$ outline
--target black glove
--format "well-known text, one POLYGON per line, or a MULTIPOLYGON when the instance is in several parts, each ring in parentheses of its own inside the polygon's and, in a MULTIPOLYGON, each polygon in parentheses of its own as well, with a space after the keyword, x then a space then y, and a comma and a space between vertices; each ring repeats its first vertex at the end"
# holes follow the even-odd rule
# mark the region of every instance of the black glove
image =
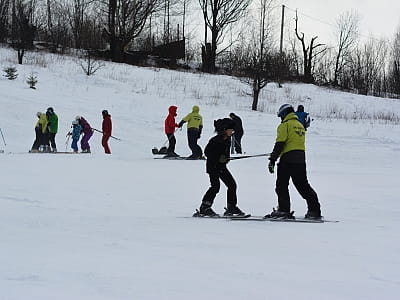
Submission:
POLYGON ((221 155, 219 159, 219 163, 225 163, 225 164, 229 162, 229 158, 224 155, 221 155))
POLYGON ((268 165, 268 169, 271 174, 275 173, 274 172, 275 165, 275 161, 271 160, 270 161, 268 165))
POLYGON ((185 122, 185 120, 184 122, 183 120, 179 122, 178 127, 179 128, 181 128, 185 122))

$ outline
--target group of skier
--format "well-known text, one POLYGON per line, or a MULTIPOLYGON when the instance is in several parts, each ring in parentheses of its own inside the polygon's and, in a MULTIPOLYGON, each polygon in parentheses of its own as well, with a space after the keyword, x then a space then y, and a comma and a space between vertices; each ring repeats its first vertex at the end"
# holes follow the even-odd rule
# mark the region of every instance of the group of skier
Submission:
MULTIPOLYGON (((187 123, 187 135, 188 145, 192 153, 187 159, 203 159, 203 152, 201 148, 198 144, 198 139, 200 139, 203 127, 203 119, 199 112, 200 110, 199 106, 196 105, 192 107, 192 112, 188 114, 177 124, 175 118, 177 115, 177 106, 170 106, 168 109, 168 114, 165 120, 165 131, 169 144, 165 158, 178 157, 179 155, 175 153, 176 139, 174 134, 177 128, 182 128, 185 123, 187 123)), ((234 150, 238 153, 242 153, 241 143, 241 139, 243 135, 243 128, 241 119, 233 113, 230 114, 231 121, 235 126, 234 144, 232 146, 232 154, 234 150)))
MULTIPOLYGON (((58 117, 51 106, 49 107, 45 114, 40 112, 37 113, 38 120, 35 126, 35 131, 36 137, 31 150, 32 153, 39 152, 57 152, 57 149, 55 139, 58 129, 58 117)), ((72 139, 71 146, 74 153, 78 153, 78 142, 82 134, 83 135, 80 143, 81 149, 81 153, 91 153, 89 141, 96 129, 92 128, 91 126, 85 118, 81 116, 76 116, 71 125, 72 130, 67 133, 67 137, 72 139)), ((102 145, 106 154, 112 154, 108 145, 108 141, 112 134, 112 125, 111 116, 106 109, 101 112, 103 117, 102 128, 102 145)))
POLYGON ((53 108, 49 107, 46 111, 46 113, 38 112, 36 114, 38 120, 35 126, 35 140, 31 148, 31 152, 57 152, 57 149, 55 139, 58 129, 58 117, 53 108))
MULTIPOLYGON (((305 137, 306 129, 310 124, 309 114, 304 112, 304 108, 301 104, 296 112, 291 104, 283 104, 276 115, 282 120, 277 129, 276 141, 269 158, 268 170, 271 174, 275 172, 275 164, 279 158, 275 191, 278 197, 278 207, 263 217, 265 218, 286 219, 295 219, 290 204, 289 187, 290 178, 298 192, 306 201, 308 210, 305 215, 306 219, 318 220, 322 218, 320 205, 317 194, 308 182, 306 169, 305 148, 305 137)), ((217 119, 214 123, 216 135, 210 139, 204 151, 207 158, 206 171, 209 175, 210 185, 202 199, 200 207, 193 216, 198 217, 216 217, 220 216, 212 209, 214 200, 220 189, 220 180, 227 186, 227 206, 223 216, 234 216, 239 217, 247 215, 237 206, 237 183, 227 167, 230 157, 230 150, 232 146, 232 138, 237 127, 231 113, 230 118, 217 119)), ((184 118, 176 127, 181 127, 184 122, 190 121, 192 116, 197 116, 199 111, 198 107, 193 107, 193 112, 184 118)), ((201 133, 202 123, 200 118, 195 136, 197 141, 201 133)), ((193 145, 194 133, 189 133, 190 126, 188 124, 188 134, 189 146, 193 145)), ((176 114, 176 106, 171 110, 176 114)))

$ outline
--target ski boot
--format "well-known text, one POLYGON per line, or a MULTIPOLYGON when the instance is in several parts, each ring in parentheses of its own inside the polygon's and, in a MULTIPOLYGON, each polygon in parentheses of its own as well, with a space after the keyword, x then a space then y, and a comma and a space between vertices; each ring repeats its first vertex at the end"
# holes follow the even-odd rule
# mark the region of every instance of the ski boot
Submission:
POLYGON ((290 212, 286 212, 278 210, 275 210, 273 207, 273 211, 271 213, 264 216, 265 219, 271 218, 272 219, 295 219, 294 215, 294 211, 290 212))
POLYGON ((320 212, 316 211, 311 211, 309 209, 305 215, 305 219, 316 220, 320 220, 324 217, 322 217, 320 212))
POLYGON ((231 207, 225 208, 225 211, 223 215, 226 216, 244 216, 247 215, 236 206, 235 207, 231 207))
POLYGON ((196 210, 196 211, 193 216, 194 217, 219 217, 219 216, 215 211, 214 212, 210 206, 201 205, 199 210, 196 210))

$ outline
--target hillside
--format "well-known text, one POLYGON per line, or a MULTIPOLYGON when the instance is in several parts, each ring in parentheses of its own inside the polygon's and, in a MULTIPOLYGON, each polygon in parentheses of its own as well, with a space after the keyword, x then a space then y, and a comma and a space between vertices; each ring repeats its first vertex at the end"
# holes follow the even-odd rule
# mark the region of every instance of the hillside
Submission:
MULTIPOLYGON (((251 97, 247 96, 248 87, 232 77, 189 73, 108 63, 93 76, 85 76, 74 58, 28 52, 27 63, 17 67, 19 76, 14 82, 0 76, 0 123, 7 145, 0 144, 5 153, 0 155, 0 292, 1 300, 50 299, 119 299, 268 299, 281 298, 342 300, 367 299, 397 299, 400 281, 398 269, 400 245, 398 235, 400 206, 397 193, 400 145, 400 101, 361 96, 300 84, 287 84, 281 89, 270 83, 263 93, 259 112, 251 111, 251 97), (200 144, 203 148, 213 133, 212 121, 234 112, 243 118, 245 133, 242 146, 246 154, 268 153, 272 150, 279 120, 274 112, 285 102, 304 105, 314 119, 307 133, 307 156, 309 181, 319 195, 324 216, 341 222, 318 224, 256 223, 182 218, 193 214, 209 185, 203 161, 168 161, 152 159, 151 149, 164 144, 163 124, 169 104, 178 106, 178 120, 190 112, 193 105, 199 105, 205 125, 200 144), (122 141, 110 140, 112 155, 104 155, 99 133, 91 139, 92 155, 27 154, 33 142, 37 111, 45 111, 50 105, 54 108, 60 119, 57 141, 59 150, 69 149, 65 135, 76 115, 83 115, 93 127, 101 129, 101 111, 108 108, 113 120, 113 134, 122 141), (37 90, 31 90, 25 82, 31 71, 38 77, 37 90)), ((276 204, 275 175, 268 174, 266 157, 230 161, 229 167, 238 184, 238 204, 245 211, 257 215, 268 214, 276 204)), ((0 47, 0 69, 14 65, 16 53, 0 47)), ((291 186, 292 209, 300 216, 306 211, 305 202, 291 186)), ((189 155, 184 129, 177 132, 177 154, 189 155)), ((225 189, 223 185, 214 205, 216 211, 222 214, 225 204, 225 189)))

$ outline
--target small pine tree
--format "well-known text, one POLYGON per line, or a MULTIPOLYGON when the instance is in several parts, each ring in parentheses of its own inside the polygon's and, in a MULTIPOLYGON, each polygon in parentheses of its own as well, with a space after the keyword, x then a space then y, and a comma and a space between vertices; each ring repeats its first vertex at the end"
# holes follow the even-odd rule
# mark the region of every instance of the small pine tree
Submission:
POLYGON ((34 76, 32 72, 29 77, 27 79, 27 81, 26 81, 31 89, 36 89, 36 87, 35 86, 38 81, 37 78, 37 76, 34 76))
POLYGON ((4 75, 2 75, 10 80, 13 80, 17 78, 18 77, 17 70, 15 67, 9 67, 3 70, 6 74, 4 75))

